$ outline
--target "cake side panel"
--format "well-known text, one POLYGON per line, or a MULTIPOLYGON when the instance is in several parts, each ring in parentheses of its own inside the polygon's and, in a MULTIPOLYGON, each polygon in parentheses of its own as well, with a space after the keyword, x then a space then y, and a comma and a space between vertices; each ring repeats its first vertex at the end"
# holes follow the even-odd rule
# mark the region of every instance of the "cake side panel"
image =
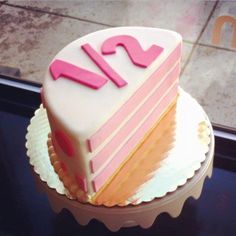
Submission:
POLYGON ((44 106, 46 109, 50 127, 51 129, 51 135, 52 145, 59 161, 61 169, 63 170, 68 177, 67 182, 63 182, 66 187, 68 181, 72 184, 70 185, 76 184, 79 189, 85 193, 88 197, 92 196, 94 192, 91 183, 89 174, 90 172, 88 168, 88 163, 86 163, 86 159, 82 155, 80 147, 80 143, 77 137, 72 133, 66 129, 65 125, 61 124, 57 119, 51 112, 47 107, 46 101, 44 101, 44 106))
POLYGON ((120 168, 123 162, 124 163, 136 149, 140 143, 145 138, 145 134, 147 135, 149 130, 149 132, 150 132, 154 126, 165 112, 173 103, 176 99, 178 91, 178 83, 176 83, 169 91, 167 95, 158 106, 154 110, 145 123, 143 123, 142 127, 136 131, 135 135, 130 139, 129 140, 124 147, 120 149, 120 150, 103 170, 103 171, 99 173, 100 174, 96 176, 93 181, 93 187, 96 192, 100 190, 105 185, 110 181, 115 172, 119 170, 119 166, 120 168), (132 150, 131 152, 129 151, 132 150))
POLYGON ((158 83, 150 97, 140 106, 138 110, 134 112, 124 125, 119 129, 119 131, 113 138, 98 154, 94 156, 90 162, 93 172, 98 171, 103 165, 109 161, 112 157, 116 151, 120 147, 125 145, 127 141, 137 129, 139 129, 142 124, 146 120, 148 115, 153 108, 157 105, 166 93, 166 92, 171 86, 177 82, 179 74, 180 69, 180 65, 178 62, 171 70, 163 79, 162 83, 158 83))

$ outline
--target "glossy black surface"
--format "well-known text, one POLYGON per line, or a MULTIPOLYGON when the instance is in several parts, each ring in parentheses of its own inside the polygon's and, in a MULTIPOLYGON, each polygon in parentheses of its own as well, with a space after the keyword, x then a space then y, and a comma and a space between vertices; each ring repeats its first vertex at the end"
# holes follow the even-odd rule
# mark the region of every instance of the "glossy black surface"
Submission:
POLYGON ((219 236, 223 235, 230 236, 236 236, 236 173, 218 168, 214 168, 213 177, 205 182, 203 191, 199 200, 189 199, 185 204, 182 213, 178 218, 174 219, 166 214, 159 216, 152 227, 146 230, 137 227, 122 229, 118 232, 112 233, 107 230, 104 225, 94 220, 87 226, 82 226, 78 225, 69 212, 64 209, 60 214, 56 214, 52 211, 45 195, 37 192, 36 190, 26 154, 25 143, 25 133, 30 119, 0 111, 0 214, 0 236, 19 235, 41 236, 58 235, 95 235, 93 234, 105 235, 179 235, 183 236, 188 235, 211 236, 209 235, 219 236))

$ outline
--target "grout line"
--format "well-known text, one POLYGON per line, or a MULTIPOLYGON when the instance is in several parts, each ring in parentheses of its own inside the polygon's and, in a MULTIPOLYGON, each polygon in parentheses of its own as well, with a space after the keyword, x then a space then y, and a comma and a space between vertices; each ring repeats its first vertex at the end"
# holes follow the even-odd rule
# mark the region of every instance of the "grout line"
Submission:
POLYGON ((225 47, 223 47, 215 45, 204 43, 196 43, 186 40, 183 39, 183 41, 184 43, 193 45, 196 44, 196 46, 200 46, 212 48, 222 50, 233 52, 236 52, 236 48, 234 49, 229 48, 225 47))
POLYGON ((183 39, 183 42, 186 43, 190 44, 194 44, 195 43, 188 40, 183 39))
POLYGON ((217 0, 214 5, 204 25, 194 45, 193 46, 191 51, 181 71, 180 76, 182 75, 186 68, 190 60, 195 49, 198 44, 199 46, 199 41, 205 30, 215 10, 218 4, 219 0, 217 0))
POLYGON ((6 1, 2 1, 0 0, 0 8, 5 2, 6 4, 6 1))
POLYGON ((90 20, 87 20, 82 18, 71 16, 66 15, 64 14, 53 12, 46 11, 41 9, 28 6, 22 6, 14 4, 13 4, 6 2, 0 2, 3 6, 4 5, 11 7, 22 9, 29 11, 39 12, 42 13, 58 16, 67 18, 77 20, 84 22, 100 25, 106 26, 109 27, 115 27, 115 25, 105 24, 107 23, 98 22, 90 20))
POLYGON ((197 45, 201 46, 208 47, 216 49, 228 51, 232 52, 236 52, 236 48, 234 49, 227 48, 213 45, 211 45, 203 43, 198 43, 197 45))

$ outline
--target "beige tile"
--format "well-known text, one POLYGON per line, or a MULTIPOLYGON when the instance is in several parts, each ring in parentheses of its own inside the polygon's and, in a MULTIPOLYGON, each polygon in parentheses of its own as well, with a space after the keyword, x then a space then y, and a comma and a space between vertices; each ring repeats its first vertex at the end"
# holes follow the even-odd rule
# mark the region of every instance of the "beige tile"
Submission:
POLYGON ((13 67, 20 68, 23 79, 34 81, 41 83, 43 79, 47 66, 56 53, 65 46, 65 45, 79 37, 88 33, 94 31, 104 28, 104 26, 79 21, 53 15, 19 9, 3 5, 0 8, 0 27, 1 31, 0 38, 0 61, 1 65, 9 66, 13 67))
POLYGON ((236 91, 236 52, 229 51, 202 46, 198 46, 195 50, 188 65, 187 66, 181 78, 181 82, 180 83, 183 88, 194 96, 204 108, 213 122, 233 127, 236 127, 236 91))
POLYGON ((165 28, 175 30, 183 35, 184 39, 195 42, 201 31, 215 3, 214 1, 179 0, 175 1, 171 0, 158 0, 146 1, 142 0, 136 1, 132 0, 122 1, 96 1, 92 0, 86 1, 40 1, 38 0, 30 1, 8 0, 9 3, 23 6, 32 7, 36 9, 40 9, 45 11, 54 12, 67 15, 114 26, 127 25, 138 25, 165 28))
MULTIPOLYGON (((215 45, 212 41, 213 29, 216 21, 218 17, 226 15, 228 16, 232 16, 236 21, 236 1, 222 1, 220 2, 219 2, 216 9, 215 10, 213 15, 208 24, 206 29, 203 34, 200 40, 200 42, 206 44, 215 45)), ((232 24, 228 23, 227 23, 222 27, 221 34, 221 39, 220 44, 216 45, 217 46, 229 48, 235 50, 236 50, 236 46, 234 49, 231 45, 231 41, 232 42, 234 28, 232 24)))
POLYGON ((191 51, 193 47, 193 44, 187 43, 188 42, 183 42, 182 53, 181 63, 182 67, 183 68, 185 64, 186 63, 188 58, 190 55, 191 51))
MULTIPOLYGON (((4 33, 0 35, 0 47, 1 53, 0 57, 1 65, 9 66, 19 68, 21 71, 23 79, 34 81, 41 83, 43 79, 45 69, 47 68, 48 64, 55 54, 68 43, 80 36, 99 29, 104 28, 104 26, 97 25, 48 14, 25 10, 3 5, 0 9, 0 27, 4 33)), ((183 47, 182 66, 186 61, 192 48, 192 44, 184 43, 183 47)))

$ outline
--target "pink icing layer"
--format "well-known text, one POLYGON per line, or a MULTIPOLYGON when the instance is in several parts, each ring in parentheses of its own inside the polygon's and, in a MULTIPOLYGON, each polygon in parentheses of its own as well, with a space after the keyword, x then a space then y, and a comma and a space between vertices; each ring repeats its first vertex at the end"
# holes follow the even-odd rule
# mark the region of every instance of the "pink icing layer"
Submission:
POLYGON ((62 150, 67 156, 72 157, 75 155, 75 151, 73 145, 70 140, 68 136, 61 131, 60 130, 56 130, 54 133, 54 134, 56 141, 62 150))
POLYGON ((86 179, 78 174, 75 175, 75 176, 78 186, 85 192, 87 192, 88 191, 86 179))
POLYGON ((122 143, 123 139, 136 127, 141 123, 145 115, 146 114, 154 107, 155 107, 158 102, 168 89, 178 78, 178 77, 180 70, 180 64, 177 64, 160 83, 158 87, 154 92, 142 105, 132 116, 112 139, 97 155, 93 157, 93 158, 90 162, 91 169, 93 173, 97 171, 98 171, 101 166, 112 154, 116 148, 118 144, 122 143))
POLYGON ((170 69, 180 57, 181 55, 181 45, 180 43, 170 55, 162 64, 150 77, 132 96, 106 123, 94 134, 87 140, 88 148, 90 152, 94 151, 97 148, 107 139, 112 132, 118 128, 117 124, 121 123, 123 119, 123 117, 127 117, 135 108, 150 92, 153 88, 162 78, 166 73, 166 71, 169 71, 170 69))
POLYGON ((163 49, 162 47, 156 45, 152 45, 149 49, 145 50, 143 50, 140 44, 137 39, 129 35, 118 35, 120 36, 115 36, 111 37, 105 41, 102 45, 102 53, 107 55, 108 54, 112 54, 116 53, 116 47, 119 46, 123 46, 127 52, 131 60, 135 65, 146 68, 147 67, 162 53, 163 49))
POLYGON ((69 63, 61 60, 54 60, 50 66, 50 72, 54 80, 56 80, 60 77, 62 76, 66 78, 94 89, 98 89, 102 87, 107 81, 106 79, 101 76, 97 74, 82 68, 69 63))
POLYGON ((127 83, 107 62, 103 59, 101 55, 99 55, 88 43, 81 46, 81 47, 83 50, 93 61, 108 77, 109 78, 120 88, 126 85, 127 83))
POLYGON ((125 159, 129 154, 135 147, 145 134, 155 123, 161 116, 164 110, 164 108, 168 107, 173 101, 176 97, 176 95, 178 91, 178 85, 179 84, 175 83, 168 92, 166 96, 163 98, 159 104, 150 115, 147 119, 135 133, 127 142, 116 154, 107 166, 102 171, 99 175, 94 178, 92 182, 95 193, 96 192, 100 189, 105 182, 114 172, 125 159))

